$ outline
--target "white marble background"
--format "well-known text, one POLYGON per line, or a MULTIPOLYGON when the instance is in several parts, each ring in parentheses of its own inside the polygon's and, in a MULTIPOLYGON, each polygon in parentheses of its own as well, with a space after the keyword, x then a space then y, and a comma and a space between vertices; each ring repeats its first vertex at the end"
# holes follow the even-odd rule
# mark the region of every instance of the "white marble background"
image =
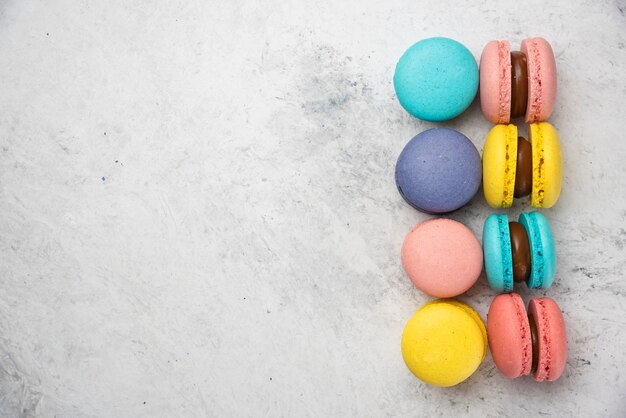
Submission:
MULTIPOLYGON (((626 416, 626 369, 626 230, 625 183, 626 139, 626 2, 621 0, 573 2, 515 1, 220 1, 62 1, 1 0, 0 7, 0 415, 4 417, 445 416, 626 416), (561 305, 568 329, 569 358, 564 377, 553 384, 538 384, 528 377, 510 381, 498 373, 489 354, 476 374, 456 388, 425 387, 406 370, 400 352, 400 337, 406 320, 428 298, 413 288, 402 271, 398 254, 405 232, 427 216, 406 206, 394 187, 394 160, 409 138, 432 125, 409 117, 396 102, 391 81, 395 63, 405 49, 420 38, 444 35, 460 40, 478 57, 486 41, 507 37, 516 47, 525 36, 543 36, 551 41, 557 57, 559 84, 558 103, 551 121, 561 134, 564 157, 564 191, 556 207, 546 211, 557 239, 558 271, 555 285, 546 292, 520 291, 525 299, 546 293, 561 305)), ((489 127, 476 102, 460 118, 446 124, 468 135, 480 150, 489 127)), ((481 196, 453 215, 479 235, 490 209, 481 196)), ((493 295, 483 279, 461 299, 476 308, 484 318, 493 295)), ((508 213, 514 217, 529 206, 519 203, 508 213)))

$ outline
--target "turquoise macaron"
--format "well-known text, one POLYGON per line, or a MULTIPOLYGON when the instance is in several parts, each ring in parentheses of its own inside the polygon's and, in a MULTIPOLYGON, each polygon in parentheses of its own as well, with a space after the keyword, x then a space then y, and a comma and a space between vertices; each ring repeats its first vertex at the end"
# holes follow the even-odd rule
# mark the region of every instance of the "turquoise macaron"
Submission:
POLYGON ((452 119, 462 113, 472 102, 477 92, 479 80, 479 73, 476 61, 470 51, 460 43, 452 39, 440 37, 423 39, 411 46, 402 56, 396 66, 394 77, 394 86, 397 98, 406 111, 417 118, 427 121, 436 122, 452 119))
POLYGON ((498 293, 509 293, 513 291, 514 281, 525 281, 527 286, 531 289, 545 289, 550 287, 553 283, 556 270, 556 256, 551 228, 546 218, 540 212, 527 212, 519 215, 519 222, 509 222, 506 214, 492 214, 486 219, 483 230, 483 244, 484 262, 487 279, 491 288, 498 293))

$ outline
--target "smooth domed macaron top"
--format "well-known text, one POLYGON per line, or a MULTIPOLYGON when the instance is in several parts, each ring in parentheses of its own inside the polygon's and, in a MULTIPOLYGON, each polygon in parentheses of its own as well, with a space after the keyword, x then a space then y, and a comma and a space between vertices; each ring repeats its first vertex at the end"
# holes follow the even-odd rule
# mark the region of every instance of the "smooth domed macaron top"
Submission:
POLYGON ((407 323, 403 332, 401 345, 403 358, 410 371, 417 377, 428 384, 447 387, 455 385, 465 380, 474 373, 483 360, 487 350, 487 336, 484 324, 477 313, 472 308, 465 304, 457 301, 445 299, 430 302, 422 306, 407 323))
POLYGON ((457 131, 446 128, 435 128, 424 131, 416 136, 405 146, 398 159, 395 172, 396 184, 400 193, 407 202, 416 209, 429 213, 446 213, 456 210, 468 203, 475 195, 480 185, 482 174, 481 159, 477 149, 467 137, 457 131))
POLYGON ((410 47, 402 56, 396 66, 394 77, 394 87, 399 101, 404 108, 412 115, 423 120, 436 122, 452 119, 464 111, 472 103, 478 88, 478 67, 472 54, 467 48, 458 42, 448 38, 436 37, 422 40, 410 47))
POLYGON ((402 248, 402 264, 409 278, 418 289, 431 296, 445 298, 453 297, 461 294, 468 290, 477 280, 481 273, 483 256, 481 245, 470 229, 460 223, 451 219, 439 218, 426 221, 417 225, 406 235, 402 248))

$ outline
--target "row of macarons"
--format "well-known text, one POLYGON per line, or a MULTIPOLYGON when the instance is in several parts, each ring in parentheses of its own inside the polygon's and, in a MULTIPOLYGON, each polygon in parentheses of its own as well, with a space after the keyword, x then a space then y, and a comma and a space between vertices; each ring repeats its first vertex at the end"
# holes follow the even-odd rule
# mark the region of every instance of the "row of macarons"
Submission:
POLYGON ((481 55, 479 68, 471 52, 458 41, 447 38, 436 37, 422 40, 411 46, 402 56, 396 66, 393 80, 397 98, 408 113, 420 119, 433 122, 442 122, 458 116, 472 103, 478 91, 480 82, 480 103, 484 116, 494 124, 507 124, 513 119, 523 117, 526 122, 533 123, 544 121, 550 117, 555 106, 557 85, 555 56, 550 45, 545 39, 537 37, 523 39, 519 51, 512 51, 509 42, 505 40, 495 40, 487 43, 481 55))
POLYGON ((484 48, 480 61, 480 71, 470 51, 457 41, 446 38, 429 38, 416 43, 405 52, 397 64, 394 76, 394 86, 399 103, 413 116, 429 121, 443 121, 456 117, 468 107, 476 95, 480 79, 480 104, 486 118, 497 125, 491 129, 484 143, 481 171, 480 157, 473 143, 461 133, 447 128, 440 128, 422 132, 411 140, 402 151, 396 164, 396 184, 401 194, 409 204, 422 211, 430 213, 447 213, 458 209, 470 201, 478 190, 482 181, 485 199, 490 206, 496 208, 507 208, 512 206, 514 198, 530 197, 531 206, 539 208, 551 208, 557 201, 561 192, 562 178, 562 153, 557 129, 545 120, 552 114, 556 99, 556 61, 550 44, 544 38, 527 38, 521 42, 520 51, 511 51, 508 41, 491 41, 484 48), (521 116, 528 123, 528 141, 510 121, 521 116))
POLYGON ((509 379, 530 374, 538 381, 553 381, 560 377, 565 368, 567 348, 565 325, 560 309, 555 301, 547 297, 531 298, 527 312, 520 294, 512 292, 515 283, 525 282, 529 289, 546 289, 552 285, 556 270, 556 259, 553 239, 548 220, 539 212, 528 212, 520 214, 518 222, 509 221, 506 214, 491 214, 484 223, 482 248, 472 231, 460 222, 444 218, 430 219, 415 226, 405 237, 402 248, 402 264, 407 275, 416 288, 433 297, 440 298, 423 305, 406 324, 401 343, 403 358, 410 371, 424 382, 438 386, 451 386, 462 382, 472 375, 483 361, 489 346, 495 365, 509 379), (471 288, 482 274, 483 262, 488 283, 492 290, 500 294, 494 298, 489 309, 486 327, 477 312, 468 305, 453 299, 471 288))
POLYGON ((413 207, 423 212, 435 214, 452 212, 464 206, 474 198, 482 183, 485 200, 492 208, 507 208, 512 206, 514 199, 530 196, 530 205, 537 208, 550 208, 556 203, 561 193, 562 181, 562 154, 558 134, 552 125, 547 122, 530 124, 530 142, 519 136, 516 125, 495 125, 488 134, 483 147, 482 164, 480 154, 470 139, 456 130, 448 128, 434 128, 421 132, 409 141, 400 154, 396 164, 395 175, 396 185, 403 198, 413 207))
POLYGON ((509 221, 507 214, 490 214, 483 225, 482 246, 471 230, 461 223, 451 219, 439 218, 431 219, 418 224, 409 231, 404 240, 401 253, 402 265, 407 275, 416 288, 430 296, 440 298, 450 298, 458 296, 470 289, 478 280, 484 267, 486 278, 491 289, 497 293, 509 293, 513 291, 515 283, 519 286, 524 283, 528 289, 549 289, 553 283, 556 271, 556 256, 553 235, 547 218, 539 212, 525 212, 520 214, 518 221, 509 221))
POLYGON ((478 313, 467 304, 453 299, 437 299, 426 303, 409 319, 403 331, 401 345, 403 358, 410 371, 423 382, 436 386, 447 387, 457 385, 470 377, 482 363, 489 349, 494 362, 500 372, 511 379, 530 374, 537 381, 554 381, 562 375, 567 362, 567 341, 564 320, 560 309, 554 300, 548 297, 531 298, 527 310, 520 295, 515 293, 496 295, 489 308, 486 327, 478 313))
MULTIPOLYGON (((401 195, 411 206, 426 213, 439 214, 455 211, 473 199, 482 182, 486 202, 495 209, 511 207, 514 199, 529 196, 531 205, 538 208, 551 208, 560 196, 562 177, 562 157, 557 129, 545 121, 552 113, 556 97, 556 66, 553 52, 548 42, 541 38, 529 38, 522 41, 520 51, 511 51, 507 41, 492 41, 487 44, 480 59, 480 75, 472 54, 459 42, 445 38, 430 38, 417 43, 407 50, 398 63, 394 77, 394 85, 399 102, 410 114, 424 120, 438 122, 456 117, 468 107, 476 95, 480 76, 480 103, 485 117, 495 124, 485 140, 482 161, 474 144, 461 133, 447 128, 430 129, 414 137, 401 152, 396 165, 396 184, 401 195), (511 120, 520 117, 529 123, 529 141, 522 137, 511 120)), ((422 306, 407 323, 402 338, 402 355, 409 369, 424 382, 439 386, 451 386, 466 380, 480 365, 489 347, 495 364, 504 375, 511 378, 529 374, 539 381, 559 379, 565 367, 567 348, 565 327, 560 308, 551 298, 541 297, 530 300, 527 312, 520 294, 512 293, 515 283, 525 282, 530 289, 545 289, 551 286, 557 269, 554 242, 548 221, 540 212, 521 213, 517 223, 503 214, 491 214, 484 223, 482 247, 471 231, 459 222, 444 218, 430 220, 417 225, 407 235, 402 246, 402 264, 413 284, 428 295, 439 298, 422 306), (490 287, 497 293, 489 309, 486 328, 478 313, 465 303, 450 299, 467 291, 479 279, 483 264, 490 287)))
POLYGON ((408 277, 418 289, 433 297, 442 298, 422 306, 407 323, 402 338, 402 353, 406 364, 413 374, 425 382, 436 386, 451 386, 460 383, 474 373, 485 357, 488 344, 496 366, 506 377, 513 378, 532 373, 537 381, 558 379, 565 368, 567 348, 565 325, 560 309, 554 300, 544 297, 532 299, 527 313, 520 295, 512 292, 515 283, 525 282, 529 289, 547 289, 553 284, 556 268, 556 256, 549 221, 539 211, 520 214, 518 222, 509 221, 506 214, 490 214, 483 228, 482 247, 470 229, 460 222, 444 218, 431 219, 417 225, 408 232, 402 246, 402 265, 408 277), (483 261, 489 287, 499 294, 493 301, 489 310, 486 329, 478 313, 466 304, 451 299, 469 290, 482 274, 483 261))

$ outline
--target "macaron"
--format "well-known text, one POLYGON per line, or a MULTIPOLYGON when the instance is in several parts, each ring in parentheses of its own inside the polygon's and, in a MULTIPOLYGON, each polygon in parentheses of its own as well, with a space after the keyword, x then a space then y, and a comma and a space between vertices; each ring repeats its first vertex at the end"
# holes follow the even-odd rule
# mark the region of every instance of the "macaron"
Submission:
POLYGON ((461 223, 450 219, 438 218, 425 221, 413 227, 405 237, 402 248, 402 264, 406 273, 416 287, 430 296, 442 298, 450 298, 461 294, 468 290, 477 280, 482 270, 483 258, 481 245, 470 229, 461 223))
POLYGON ((557 201, 561 192, 562 180, 562 153, 558 133, 552 125, 546 122, 529 124, 529 132, 530 142, 518 135, 518 131, 516 125, 497 125, 492 128, 485 140, 482 161, 484 195, 488 204, 495 208, 507 208, 512 206, 513 198, 521 198, 529 195, 532 207, 551 208, 557 201))
POLYGON ((509 123, 512 118, 524 116, 526 122, 538 122, 547 120, 553 110, 556 99, 557 82, 555 57, 550 45, 544 38, 527 38, 522 41, 520 51, 511 51, 508 41, 491 41, 485 47, 480 58, 480 99, 482 111, 487 119, 493 123, 500 124, 509 123))
POLYGON ((436 37, 422 40, 411 46, 402 56, 396 66, 394 77, 394 86, 398 100, 406 111, 417 118, 428 121, 437 122, 452 119, 464 111, 472 102, 477 92, 479 77, 477 64, 471 52, 464 46, 458 42, 448 38, 436 37))
POLYGON ((490 305, 487 317, 487 329, 489 346, 494 362, 501 373, 510 378, 516 378, 523 375, 532 374, 536 381, 553 381, 558 379, 562 374, 565 368, 567 356, 567 347, 566 330, 563 317, 559 307, 554 300, 546 297, 531 299, 527 313, 520 295, 515 293, 498 295, 490 305))
POLYGON ((481 167, 480 156, 475 146, 466 136, 454 130, 446 128, 434 128, 422 132, 409 141, 402 151, 397 161, 395 172, 395 178, 397 187, 404 200, 418 210, 429 213, 444 213, 451 212, 467 204, 477 192, 481 181, 481 167))
POLYGON ((429 302, 419 308, 406 325, 402 336, 401 345, 403 358, 410 371, 423 382, 436 386, 446 387, 455 385, 465 380, 475 372, 484 358, 487 351, 487 336, 484 324, 477 312, 464 303, 449 299, 442 299, 429 302))
POLYGON ((484 262, 487 279, 491 288, 498 293, 505 293, 512 292, 514 282, 525 282, 530 289, 545 289, 550 287, 553 283, 556 270, 556 256, 553 237, 548 221, 540 212, 529 212, 519 215, 519 222, 508 222, 507 214, 492 214, 486 219, 483 230, 483 244, 484 262))

